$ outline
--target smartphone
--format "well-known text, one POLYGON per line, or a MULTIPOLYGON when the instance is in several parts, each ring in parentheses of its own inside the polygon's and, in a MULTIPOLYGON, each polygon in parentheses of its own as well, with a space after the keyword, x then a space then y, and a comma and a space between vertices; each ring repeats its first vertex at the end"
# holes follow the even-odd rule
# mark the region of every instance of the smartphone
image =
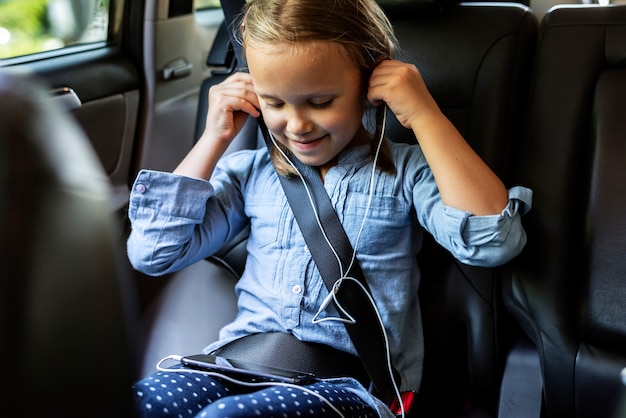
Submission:
POLYGON ((242 381, 255 383, 260 382, 281 382, 301 385, 311 383, 316 380, 316 376, 313 374, 285 369, 266 366, 207 354, 197 354, 182 357, 181 362, 183 365, 191 368, 219 373, 242 381))

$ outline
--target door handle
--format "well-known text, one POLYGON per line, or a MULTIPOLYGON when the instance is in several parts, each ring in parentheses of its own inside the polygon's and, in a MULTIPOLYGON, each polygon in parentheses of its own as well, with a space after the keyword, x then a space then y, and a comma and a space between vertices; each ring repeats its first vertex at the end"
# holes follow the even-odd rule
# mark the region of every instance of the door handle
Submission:
POLYGON ((162 71, 162 75, 164 80, 176 79, 183 78, 188 76, 192 73, 193 65, 188 61, 184 58, 180 58, 166 65, 162 71))
POLYGON ((67 87, 62 87, 51 90, 50 93, 53 103, 61 107, 67 111, 72 111, 77 109, 81 107, 82 103, 76 92, 72 88, 65 86, 67 87))

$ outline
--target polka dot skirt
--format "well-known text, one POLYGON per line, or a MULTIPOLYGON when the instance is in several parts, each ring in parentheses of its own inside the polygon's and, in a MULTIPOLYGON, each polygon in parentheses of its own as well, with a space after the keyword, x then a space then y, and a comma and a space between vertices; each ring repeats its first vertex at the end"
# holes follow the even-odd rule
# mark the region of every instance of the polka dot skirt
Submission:
POLYGON ((323 416, 353 418, 361 418, 378 417, 377 413, 356 395, 335 384, 327 382, 317 382, 301 388, 288 386, 249 387, 226 381, 216 377, 201 374, 170 371, 160 371, 136 383, 133 387, 137 416, 148 418, 164 417, 183 418, 193 417, 200 418, 218 418, 257 417, 275 418, 316 417, 323 416))

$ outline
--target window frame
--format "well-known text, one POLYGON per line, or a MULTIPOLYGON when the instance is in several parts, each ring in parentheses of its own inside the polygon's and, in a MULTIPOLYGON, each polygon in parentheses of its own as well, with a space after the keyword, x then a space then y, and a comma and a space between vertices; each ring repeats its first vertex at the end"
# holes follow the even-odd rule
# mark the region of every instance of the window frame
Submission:
MULTIPOLYGON (((124 13, 126 4, 125 0, 109 0, 108 19, 108 26, 106 30, 106 39, 91 42, 77 43, 73 43, 54 49, 40 51, 19 55, 11 56, 4 58, 0 58, 0 68, 10 66, 71 55, 104 48, 108 47, 121 45, 123 32, 124 13)), ((95 2, 99 0, 91 0, 95 2)))

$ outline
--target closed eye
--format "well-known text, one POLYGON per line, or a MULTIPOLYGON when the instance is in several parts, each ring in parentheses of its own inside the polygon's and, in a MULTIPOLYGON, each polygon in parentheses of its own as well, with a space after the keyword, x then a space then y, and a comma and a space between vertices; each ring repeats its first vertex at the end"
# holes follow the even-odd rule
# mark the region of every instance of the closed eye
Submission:
POLYGON ((265 101, 264 104, 266 108, 275 109, 280 109, 285 104, 282 102, 271 102, 265 101))
POLYGON ((311 105, 316 108, 326 108, 332 105, 334 99, 330 99, 323 102, 311 102, 311 105))

